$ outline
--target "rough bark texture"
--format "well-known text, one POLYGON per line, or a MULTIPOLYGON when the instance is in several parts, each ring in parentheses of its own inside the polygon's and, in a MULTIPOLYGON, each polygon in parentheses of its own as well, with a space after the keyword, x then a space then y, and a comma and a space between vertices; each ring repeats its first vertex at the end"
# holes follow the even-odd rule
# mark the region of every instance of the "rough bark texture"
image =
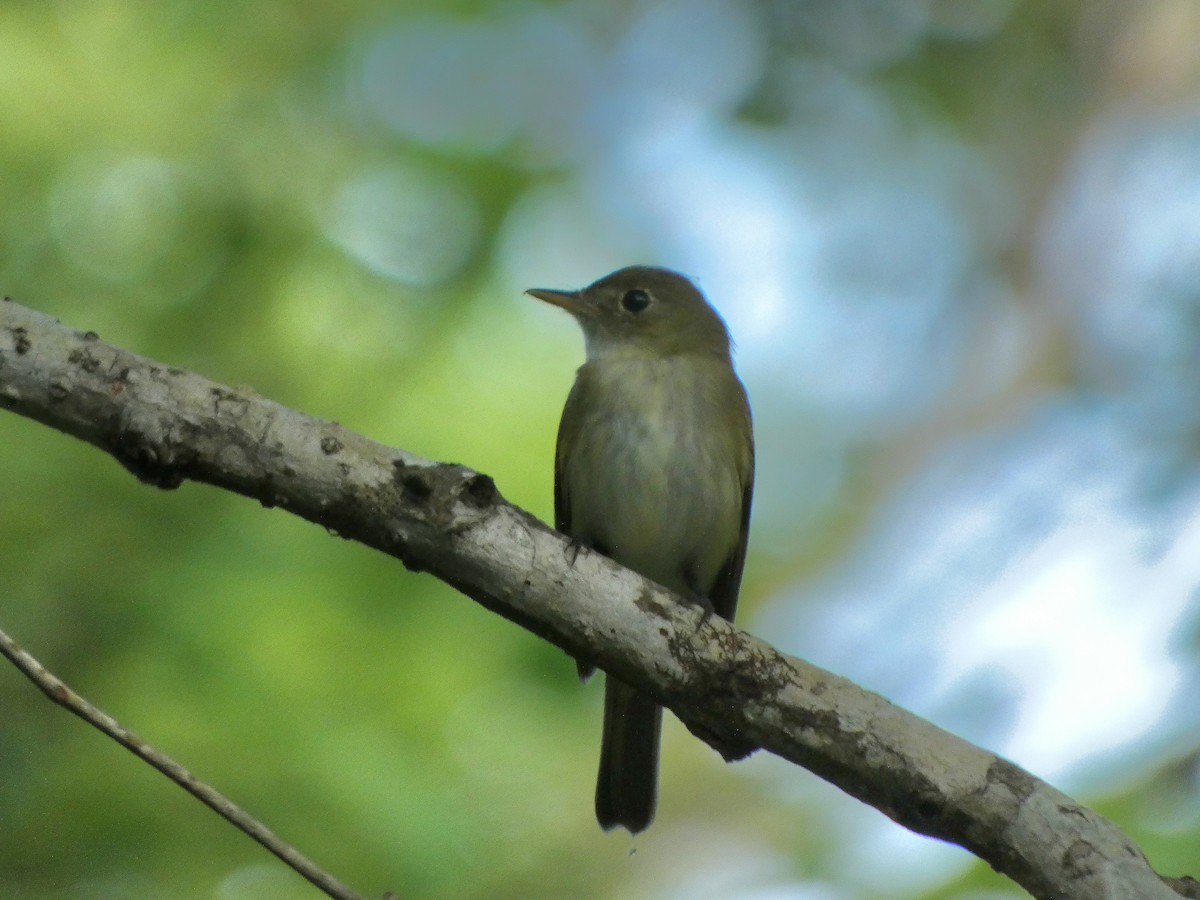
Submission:
POLYGON ((912 830, 960 844, 1040 898, 1059 900, 1165 900, 1182 896, 1153 872, 1139 849, 1112 823, 1007 761, 961 740, 844 679, 787 656, 716 617, 675 601, 665 590, 566 539, 501 497, 490 478, 457 465, 434 463, 275 404, 243 388, 233 388, 133 355, 7 300, 0 304, 0 405, 106 450, 145 482, 170 490, 187 478, 219 486, 283 509, 396 557, 410 569, 428 571, 480 603, 579 657, 586 657, 670 707, 690 729, 732 760, 760 747, 809 769, 912 830))

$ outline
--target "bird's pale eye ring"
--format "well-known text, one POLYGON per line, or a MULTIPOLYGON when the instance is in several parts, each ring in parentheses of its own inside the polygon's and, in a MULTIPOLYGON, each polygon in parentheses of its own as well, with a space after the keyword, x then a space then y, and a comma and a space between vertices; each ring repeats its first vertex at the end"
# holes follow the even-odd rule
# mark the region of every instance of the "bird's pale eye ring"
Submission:
POLYGON ((648 307, 650 303, 650 297, 646 292, 640 289, 632 289, 624 294, 620 303, 624 309, 632 313, 639 313, 648 307))

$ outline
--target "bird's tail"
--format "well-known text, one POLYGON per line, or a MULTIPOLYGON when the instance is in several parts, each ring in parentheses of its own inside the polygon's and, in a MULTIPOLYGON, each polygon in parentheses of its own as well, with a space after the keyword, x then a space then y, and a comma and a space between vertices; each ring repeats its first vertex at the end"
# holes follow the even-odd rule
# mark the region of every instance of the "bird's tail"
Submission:
POLYGON ((651 699, 611 676, 606 676, 604 725, 596 797, 596 815, 601 827, 608 830, 620 824, 634 834, 644 830, 653 819, 656 807, 657 777, 662 708, 651 699))

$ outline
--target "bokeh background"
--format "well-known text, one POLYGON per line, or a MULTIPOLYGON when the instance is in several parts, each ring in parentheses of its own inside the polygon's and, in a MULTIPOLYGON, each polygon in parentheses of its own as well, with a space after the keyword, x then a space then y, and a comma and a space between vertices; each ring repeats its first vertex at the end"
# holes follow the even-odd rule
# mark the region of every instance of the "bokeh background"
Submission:
MULTIPOLYGON (((1026 767, 1116 819, 1166 873, 1200 872, 1200 5, 1191 0, 847 0, 339 3, 44 0, 0 5, 0 291, 119 345, 236 385, 429 457, 461 462, 493 475, 508 498, 549 519, 554 428, 583 345, 568 317, 521 296, 527 286, 576 287, 631 261, 668 265, 692 275, 729 320, 756 415, 760 473, 740 623, 780 648, 843 674, 1026 767)), ((1023 894, 959 849, 912 835, 804 772, 762 755, 729 767, 672 721, 666 727, 660 817, 643 837, 600 833, 590 812, 601 689, 579 686, 564 655, 423 575, 283 514, 200 485, 165 494, 140 485, 104 455, 32 422, 0 415, 0 624, 74 687, 235 799, 363 894, 461 898, 1008 898, 1023 894)), ((0 896, 7 898, 308 898, 317 893, 195 802, 0 667, 0 896)))

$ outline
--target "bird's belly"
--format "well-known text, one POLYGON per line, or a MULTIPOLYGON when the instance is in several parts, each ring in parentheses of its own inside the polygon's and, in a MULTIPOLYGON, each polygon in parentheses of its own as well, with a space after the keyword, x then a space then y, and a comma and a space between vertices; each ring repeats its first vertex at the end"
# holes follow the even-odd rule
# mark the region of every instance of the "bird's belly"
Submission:
POLYGON ((739 538, 741 493, 737 475, 722 444, 704 422, 674 416, 666 409, 659 416, 640 418, 626 415, 621 423, 586 433, 607 436, 580 447, 582 466, 571 466, 569 490, 576 533, 589 539, 617 561, 676 592, 708 594, 739 538))

